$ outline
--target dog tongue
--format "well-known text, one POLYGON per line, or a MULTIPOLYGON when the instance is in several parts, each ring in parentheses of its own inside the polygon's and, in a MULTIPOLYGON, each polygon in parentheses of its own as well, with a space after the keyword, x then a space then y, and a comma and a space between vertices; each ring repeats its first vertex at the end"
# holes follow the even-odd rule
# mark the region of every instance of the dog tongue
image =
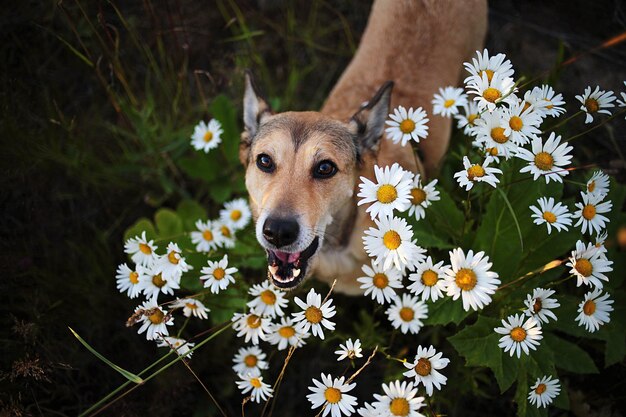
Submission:
POLYGON ((275 255, 279 259, 284 263, 292 263, 299 259, 301 252, 291 253, 278 251, 274 251, 275 255))

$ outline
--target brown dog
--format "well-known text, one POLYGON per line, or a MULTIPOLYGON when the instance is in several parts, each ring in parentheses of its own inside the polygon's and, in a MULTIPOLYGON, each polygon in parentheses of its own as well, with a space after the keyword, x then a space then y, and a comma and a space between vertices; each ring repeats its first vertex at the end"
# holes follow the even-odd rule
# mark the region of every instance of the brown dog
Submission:
POLYGON ((357 53, 328 98, 321 112, 288 112, 273 114, 248 72, 244 100, 244 130, 240 147, 240 158, 246 169, 246 184, 255 218, 257 239, 267 252, 269 277, 273 284, 284 289, 293 289, 311 274, 327 282, 337 279, 337 291, 354 294, 360 292, 356 278, 362 275, 361 266, 369 261, 361 240, 364 230, 373 225, 363 206, 357 207, 356 194, 360 176, 372 178, 374 164, 383 166, 398 162, 403 168, 429 176, 434 175, 448 146, 451 126, 448 118, 430 117, 429 137, 419 144, 424 159, 418 166, 410 148, 382 139, 390 106, 423 107, 429 112, 431 99, 439 87, 457 84, 461 77, 462 63, 481 47, 486 31, 486 0, 376 0, 357 53))

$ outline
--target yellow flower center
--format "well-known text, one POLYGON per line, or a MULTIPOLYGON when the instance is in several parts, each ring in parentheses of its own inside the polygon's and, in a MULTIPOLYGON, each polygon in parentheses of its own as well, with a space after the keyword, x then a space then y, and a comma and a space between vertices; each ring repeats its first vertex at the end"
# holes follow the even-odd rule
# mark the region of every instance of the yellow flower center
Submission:
POLYGON ((139 250, 143 253, 147 255, 151 254, 152 252, 152 250, 149 245, 142 243, 140 243, 139 246, 139 250))
POLYGON ((151 323, 155 324, 159 324, 163 322, 165 317, 165 314, 158 308, 156 308, 154 312, 148 317, 151 323))
POLYGON ((202 234, 203 238, 207 241, 213 241, 214 237, 213 238, 213 233, 209 230, 205 230, 202 234))
POLYGON ((175 251, 171 251, 168 255, 168 258, 169 262, 175 265, 179 263, 180 259, 180 257, 179 253, 175 251))
POLYGON ((278 331, 279 335, 284 338, 289 338, 294 336, 295 334, 295 329, 291 326, 283 326, 285 327, 281 327, 278 331))
POLYGON ((594 218, 596 214, 596 210, 595 206, 591 204, 588 204, 583 208, 582 215, 586 220, 590 220, 594 218))
POLYGON ((262 323, 260 317, 254 314, 250 314, 247 318, 247 324, 250 328, 254 329, 260 327, 262 323))
POLYGON ((393 230, 388 230, 383 236, 383 242, 386 247, 390 250, 396 250, 401 244, 401 238, 399 234, 395 231, 393 230))
POLYGON ((539 395, 543 394, 546 390, 547 388, 545 384, 542 383, 538 385, 535 390, 535 393, 539 395))
POLYGON ((382 203, 387 204, 393 202, 397 197, 397 189, 393 186, 388 184, 384 184, 378 188, 377 193, 377 199, 382 203))
POLYGON ((552 223, 556 222, 556 215, 553 213, 549 211, 545 211, 543 214, 543 219, 545 219, 548 223, 552 223))
POLYGON ((208 143, 209 142, 211 141, 213 137, 213 133, 211 131, 207 131, 204 135, 203 138, 204 142, 208 143))
POLYGON ((139 274, 136 272, 134 271, 129 274, 129 279, 132 284, 137 284, 139 281, 139 274))
POLYGON ((383 273, 376 273, 373 278, 372 281, 373 284, 376 288, 383 289, 387 287, 389 281, 387 276, 383 273))
POLYGON ((242 212, 239 210, 233 210, 232 212, 231 210, 230 216, 231 220, 235 221, 239 220, 242 216, 242 212))
POLYGON ((419 188, 413 188, 410 193, 411 193, 411 201, 413 205, 419 205, 426 200, 426 194, 424 190, 419 188))
POLYGON ((410 409, 409 402, 404 398, 394 398, 390 404, 389 409, 394 416, 408 416, 410 409))
POLYGON ((318 308, 314 306, 309 306, 305 312, 305 316, 306 320, 313 324, 317 324, 321 322, 323 318, 323 316, 322 311, 318 308))
POLYGON ((410 119, 406 119, 401 122, 399 127, 402 133, 407 134, 409 134, 413 132, 415 128, 415 122, 410 119))
POLYGON ((327 402, 331 404, 335 404, 339 402, 341 400, 342 396, 341 392, 339 389, 332 387, 327 387, 324 393, 324 396, 327 402))
POLYGON ((412 321, 414 318, 415 313, 413 309, 408 307, 402 307, 399 312, 400 317, 403 321, 408 322, 412 321))
POLYGON ((456 284, 461 290, 466 291, 470 291, 476 286, 477 282, 477 277, 475 273, 472 269, 466 268, 462 268, 456 273, 455 280, 456 284))
POLYGON ((448 108, 454 105, 455 101, 456 100, 451 99, 449 99, 444 102, 444 107, 447 108, 448 108))
POLYGON ((152 277, 152 283, 156 286, 160 288, 163 287, 166 283, 166 282, 162 277, 161 273, 157 274, 152 277))
POLYGON ((225 225, 220 228, 222 235, 226 237, 231 237, 231 233, 230 229, 226 226, 225 225))
POLYGON ((498 127, 491 129, 491 136, 494 141, 501 144, 507 142, 509 138, 504 133, 505 129, 501 127, 498 127))
POLYGON ((510 337, 516 342, 520 342, 526 339, 527 334, 525 330, 521 327, 514 327, 510 332, 510 337))
POLYGON ((493 148, 487 148, 486 151, 489 155, 493 156, 497 156, 498 154, 498 149, 495 147, 491 147, 493 148))
POLYGON ((198 306, 196 304, 192 303, 186 303, 185 306, 190 309, 194 310, 198 308, 198 306))
POLYGON ((473 126, 476 125, 474 124, 475 120, 479 118, 479 115, 477 114, 470 114, 467 118, 469 124, 473 126))
POLYGON ((481 70, 480 73, 480 77, 482 78, 484 74, 487 74, 487 78, 490 83, 492 79, 494 74, 494 71, 489 69, 485 69, 487 70, 481 70))
POLYGON ((577 259, 574 267, 579 273, 585 277, 589 277, 592 274, 593 270, 593 266, 589 260, 585 258, 579 258, 581 259, 577 259))
POLYGON ((596 185, 595 180, 589 183, 587 187, 588 191, 589 192, 593 192, 595 189, 596 185))
POLYGON ((471 181, 478 177, 483 177, 486 173, 484 168, 480 165, 476 164, 467 169, 468 179, 471 181))
POLYGON ((533 306, 533 310, 535 314, 536 314, 541 311, 542 307, 542 303, 540 298, 536 298, 534 303, 533 306))
POLYGON ((250 380, 250 384, 255 388, 261 388, 261 381, 257 378, 251 378, 250 380))
POLYGON ((425 270, 422 275, 421 280, 424 285, 429 287, 433 286, 437 283, 438 279, 438 276, 434 271, 430 270, 425 270))
POLYGON ((276 301, 276 295, 270 290, 266 290, 262 292, 261 291, 260 297, 262 302, 268 305, 274 305, 276 301))
POLYGON ((554 163, 554 159, 550 153, 544 152, 540 152, 535 155, 534 162, 536 167, 544 171, 548 171, 552 169, 554 163))
POLYGON ((224 278, 225 276, 225 271, 223 268, 219 267, 213 271, 213 275, 216 280, 220 280, 224 278))
POLYGON ((483 98, 489 102, 493 103, 498 99, 502 96, 501 95, 500 91, 494 88, 490 87, 483 92, 483 98))
POLYGON ((588 98, 585 102, 585 107, 589 113, 594 113, 598 111, 599 109, 599 104, 597 100, 592 98, 588 98))
POLYGON ((524 101, 524 105, 522 111, 522 113, 526 111, 530 106, 531 104, 528 102, 524 101))
POLYGON ((593 300, 589 300, 585 302, 583 306, 583 313, 589 316, 593 315, 596 309, 596 304, 593 300))
POLYGON ((247 367, 252 368, 250 367, 254 367, 257 365, 258 359, 256 355, 255 355, 249 354, 251 355, 247 355, 244 359, 244 362, 247 367))
POLYGON ((523 122, 521 118, 517 116, 513 116, 509 121, 509 125, 511 128, 512 129, 516 131, 520 131, 523 127, 523 122))
POLYGON ((550 109, 554 108, 554 106, 551 101, 552 100, 550 100, 546 98, 542 99, 547 102, 548 103, 550 103, 546 105, 546 109, 550 109))
POLYGON ((428 359, 424 358, 420 358, 414 368, 415 372, 419 375, 422 376, 426 376, 430 374, 431 372, 431 363, 428 359))

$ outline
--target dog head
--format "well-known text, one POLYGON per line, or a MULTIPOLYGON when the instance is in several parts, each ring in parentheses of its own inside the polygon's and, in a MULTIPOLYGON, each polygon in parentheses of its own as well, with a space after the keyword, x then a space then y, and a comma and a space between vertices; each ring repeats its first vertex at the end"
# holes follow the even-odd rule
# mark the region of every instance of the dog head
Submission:
POLYGON ((389 110, 390 95, 394 83, 385 83, 372 99, 361 107, 349 121, 343 122, 317 112, 288 112, 273 114, 266 100, 262 97, 248 71, 244 99, 244 129, 240 145, 240 160, 246 168, 246 182, 253 214, 256 220, 256 237, 268 256, 268 276, 275 286, 289 290, 295 288, 310 275, 310 262, 322 248, 327 229, 341 210, 354 205, 352 199, 358 179, 359 169, 364 157, 376 154, 389 110))

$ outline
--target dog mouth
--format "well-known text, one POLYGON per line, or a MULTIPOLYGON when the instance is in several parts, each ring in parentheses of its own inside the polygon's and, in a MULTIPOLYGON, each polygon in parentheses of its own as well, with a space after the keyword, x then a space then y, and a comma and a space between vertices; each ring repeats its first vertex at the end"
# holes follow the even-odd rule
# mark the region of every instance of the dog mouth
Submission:
POLYGON ((292 289, 296 287, 303 281, 306 276, 307 269, 309 260, 316 252, 319 246, 319 238, 316 236, 309 246, 304 250, 300 252, 284 252, 276 250, 266 249, 268 258, 268 275, 273 284, 277 287, 284 289, 292 289))

